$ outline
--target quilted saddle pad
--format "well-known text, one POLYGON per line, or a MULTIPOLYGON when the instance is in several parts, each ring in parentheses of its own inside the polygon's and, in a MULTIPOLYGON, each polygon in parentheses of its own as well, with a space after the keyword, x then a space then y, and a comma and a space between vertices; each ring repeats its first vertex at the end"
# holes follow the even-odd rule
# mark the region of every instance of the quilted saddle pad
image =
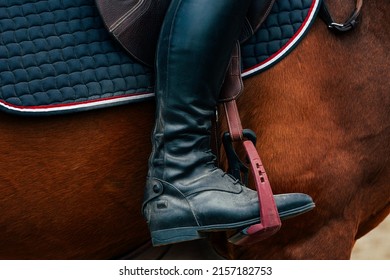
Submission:
MULTIPOLYGON (((24 115, 43 115, 58 114, 88 110, 146 100, 153 98, 154 74, 152 69, 138 63, 123 50, 108 33, 105 28, 93 0, 9 0, 0 2, 0 109, 13 113, 24 115)), ((257 33, 242 46, 243 78, 263 71, 276 63, 294 48, 307 32, 319 9, 321 0, 276 0, 269 16, 257 33)))

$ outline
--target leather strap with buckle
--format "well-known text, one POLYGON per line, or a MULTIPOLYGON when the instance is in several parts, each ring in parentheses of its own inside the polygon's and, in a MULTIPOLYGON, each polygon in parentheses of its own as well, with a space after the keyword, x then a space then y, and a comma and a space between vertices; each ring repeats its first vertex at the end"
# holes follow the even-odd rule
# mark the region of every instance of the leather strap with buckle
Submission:
POLYGON ((357 0, 356 3, 355 9, 352 13, 350 17, 343 23, 336 23, 330 13, 327 5, 325 1, 322 1, 322 3, 320 9, 320 15, 327 25, 329 29, 334 30, 341 32, 345 32, 350 30, 357 26, 358 22, 358 18, 361 12, 361 9, 363 4, 363 0, 357 0))

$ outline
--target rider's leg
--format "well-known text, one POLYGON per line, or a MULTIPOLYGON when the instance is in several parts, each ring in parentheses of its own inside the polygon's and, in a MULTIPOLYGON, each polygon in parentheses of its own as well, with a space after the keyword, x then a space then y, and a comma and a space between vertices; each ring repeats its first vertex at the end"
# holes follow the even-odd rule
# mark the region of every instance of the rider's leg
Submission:
MULTIPOLYGON (((153 149, 149 162, 149 170, 143 207, 143 212, 148 222, 154 246, 202 238, 204 231, 222 230, 245 227, 259 221, 259 209, 257 193, 247 188, 215 166, 215 157, 210 150, 210 140, 211 120, 214 115, 220 90, 233 46, 239 35, 249 5, 252 0, 172 0, 162 27, 157 53, 157 82, 155 90, 157 103, 156 124, 152 137, 153 149)), ((303 193, 274 196, 280 216, 296 215, 314 207, 311 198, 303 193)))

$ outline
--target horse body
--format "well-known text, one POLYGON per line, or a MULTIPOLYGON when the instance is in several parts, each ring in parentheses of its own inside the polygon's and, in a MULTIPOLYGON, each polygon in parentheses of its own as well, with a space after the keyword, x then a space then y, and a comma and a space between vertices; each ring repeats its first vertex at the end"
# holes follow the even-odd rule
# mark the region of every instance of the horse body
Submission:
MULTIPOLYGON (((389 20, 384 18, 384 11, 389 9, 389 3, 375 1, 364 5, 363 21, 357 30, 347 35, 331 36, 323 25, 319 22, 294 54, 268 72, 247 81, 246 94, 260 97, 259 107, 243 116, 248 126, 256 127, 260 142, 258 147, 275 192, 301 191, 311 194, 316 202, 316 209, 306 215, 284 223, 280 234, 261 243, 253 249, 236 250, 233 256, 268 258, 349 258, 355 240, 366 233, 388 215, 390 195, 389 183, 390 129, 390 107, 388 67, 390 62, 388 52, 385 48, 390 39, 384 34, 389 28, 389 20)), ((254 101, 254 97, 245 97, 254 101)))
MULTIPOLYGON (((275 193, 302 192, 311 194, 317 205, 315 210, 302 216, 284 222, 281 231, 274 236, 250 248, 234 246, 226 243, 224 234, 216 234, 210 239, 220 255, 230 258, 315 259, 349 259, 355 240, 370 231, 386 217, 390 211, 389 166, 390 106, 388 69, 389 61, 388 53, 390 22, 385 15, 389 8, 389 1, 378 0, 365 3, 362 23, 351 33, 341 36, 331 35, 322 22, 317 21, 308 35, 298 48, 282 62, 266 72, 245 81, 245 94, 238 100, 243 126, 254 130, 258 137, 258 149, 275 193)), ((154 102, 147 102, 63 116, 29 118, 0 114, 0 141, 2 148, 0 161, 0 259, 99 259, 116 258, 135 250, 148 242, 149 236, 146 225, 140 211, 148 157, 151 149, 150 138, 154 117, 154 102)), ((341 5, 341 1, 335 1, 334 5, 341 14, 349 9, 341 5)))
POLYGON ((24 118, 1 114, 0 140, 3 145, 0 159, 2 171, 0 172, 1 190, 0 202, 1 214, 0 221, 1 233, 0 258, 24 259, 45 258, 108 258, 118 256, 137 247, 148 239, 148 233, 140 211, 150 143, 148 132, 152 129, 153 104, 149 103, 72 115, 46 118, 24 118))

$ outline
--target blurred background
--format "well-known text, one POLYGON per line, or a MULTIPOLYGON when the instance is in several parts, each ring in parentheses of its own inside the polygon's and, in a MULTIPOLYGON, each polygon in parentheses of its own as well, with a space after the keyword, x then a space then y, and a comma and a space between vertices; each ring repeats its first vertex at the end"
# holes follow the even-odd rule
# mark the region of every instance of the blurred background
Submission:
POLYGON ((388 216, 379 226, 369 233, 357 241, 351 256, 351 260, 390 260, 390 216, 388 216))

